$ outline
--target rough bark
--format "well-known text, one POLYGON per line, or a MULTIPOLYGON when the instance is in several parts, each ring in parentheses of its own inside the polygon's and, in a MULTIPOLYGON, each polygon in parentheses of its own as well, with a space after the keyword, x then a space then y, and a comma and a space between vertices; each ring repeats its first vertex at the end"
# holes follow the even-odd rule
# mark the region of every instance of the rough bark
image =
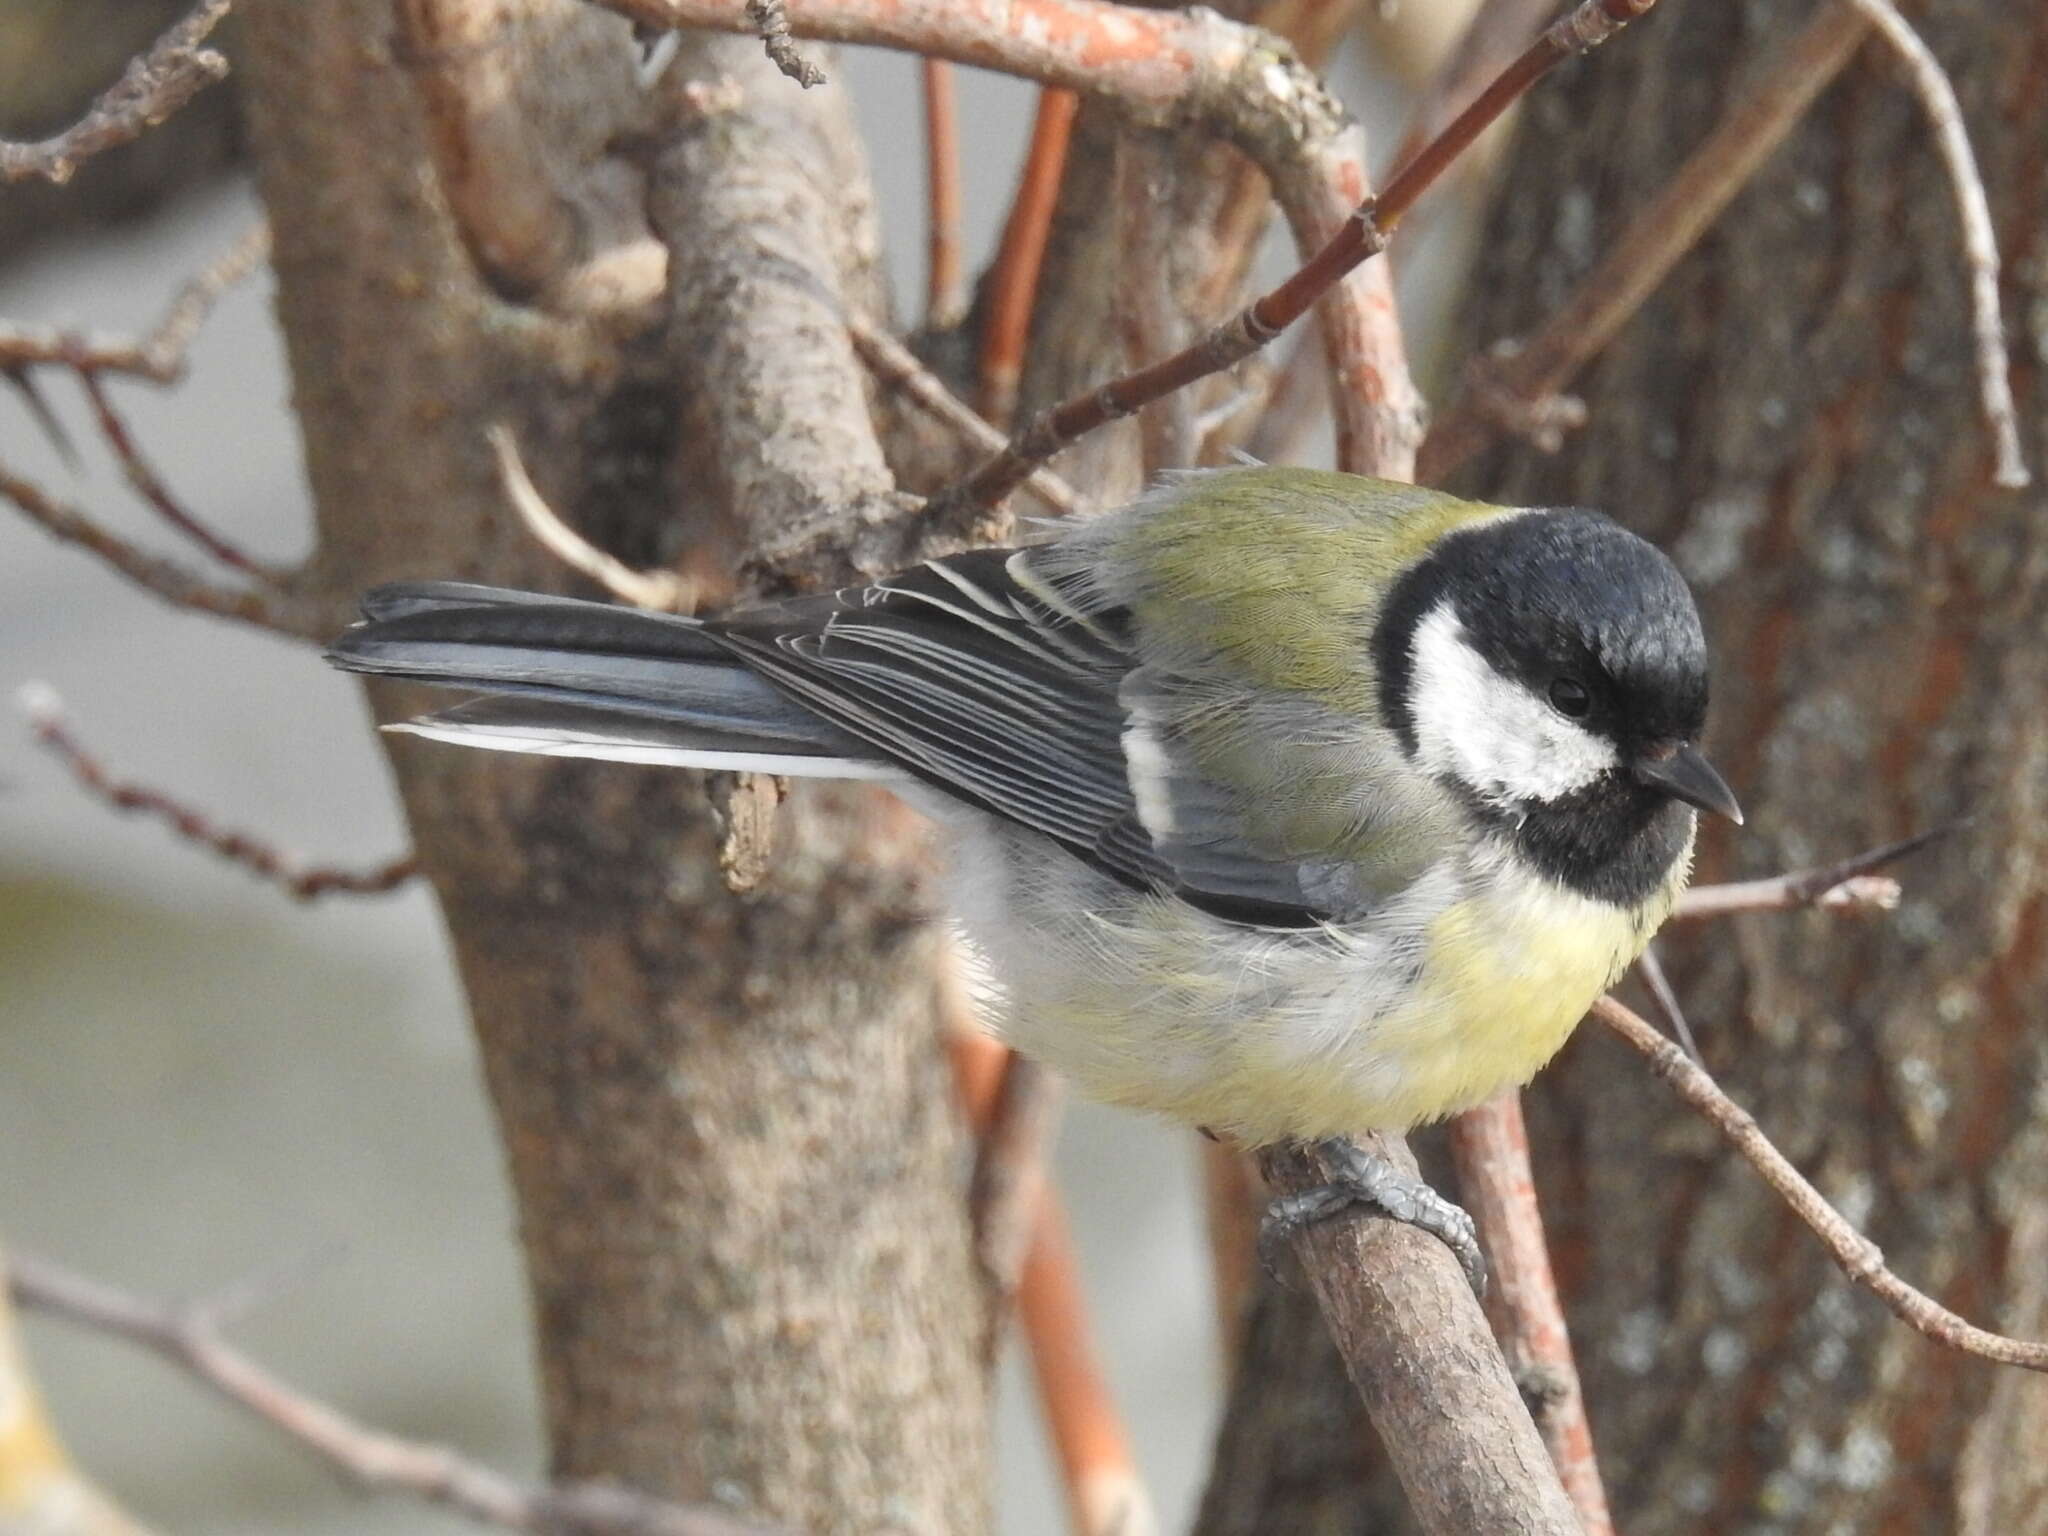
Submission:
MULTIPOLYGON (((523 761, 400 743, 392 759, 423 862, 439 893, 470 1003, 520 1209, 554 1470, 732 1506, 815 1530, 975 1532, 987 1523, 984 1405, 955 1131, 934 1034, 927 858, 910 818, 885 797, 841 787, 791 792, 774 828, 773 857, 736 874, 731 787, 693 774, 523 761)), ((563 575, 506 513, 482 432, 495 419, 511 423, 543 490, 590 534, 636 562, 662 556, 729 589, 774 527, 749 524, 728 481, 677 475, 709 428, 683 401, 678 360, 722 345, 764 311, 552 316, 497 300, 472 269, 433 181, 418 104, 381 0, 256 1, 244 16, 252 138, 275 227, 280 301, 318 518, 313 577, 337 605, 376 580, 431 575, 563 587, 563 575)), ((557 145, 647 144, 626 24, 580 6, 534 0, 498 42, 513 59, 504 74, 557 145)), ((807 265, 857 244, 865 173, 843 156, 831 176, 782 191, 839 231, 806 230, 755 305, 844 291, 869 303, 864 274, 807 265)), ((798 88, 733 60, 737 122, 754 96, 798 88)), ((425 700, 379 696, 387 715, 425 700)))
MULTIPOLYGON (((1674 552, 1699 592, 1717 659, 1711 744, 1752 819, 1706 837, 1702 876, 1738 878, 1845 852, 1966 814, 1971 825, 1906 870, 1907 900, 1894 921, 1766 914, 1672 938, 1667 956, 1712 1067, 1796 1162, 1870 1231, 1896 1268, 1973 1318, 2037 1336, 2048 1321, 2048 1100, 2044 1100, 2048 769, 2048 508, 2041 493, 1994 492, 1975 397, 1957 232, 1924 119, 1881 49, 1870 47, 1581 386, 1592 422, 1554 461, 1509 448, 1472 467, 1461 484, 1500 500, 1601 505, 1674 552)), ((2048 1435, 2048 1384, 1941 1352, 1854 1292, 1748 1172, 1606 1041, 1587 1039, 1540 1080, 1530 1102, 1539 1169, 1618 1525, 1638 1536, 1694 1531, 2027 1533, 2048 1530, 2040 1447, 2048 1435)), ((1533 103, 1484 238, 1462 352, 1530 329, 1773 47, 1804 19, 1803 7, 1671 7, 1533 103)), ((2027 453, 2040 470, 2047 161, 2048 12, 1982 0, 1930 0, 1914 18, 1954 76, 1984 167, 2004 253, 2027 453)))

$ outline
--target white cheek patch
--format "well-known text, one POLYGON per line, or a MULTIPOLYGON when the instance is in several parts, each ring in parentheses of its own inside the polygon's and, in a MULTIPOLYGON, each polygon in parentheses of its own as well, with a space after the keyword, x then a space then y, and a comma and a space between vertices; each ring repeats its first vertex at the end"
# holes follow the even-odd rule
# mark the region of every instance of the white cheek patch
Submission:
POLYGON ((1423 617, 1414 633, 1408 698, 1417 741, 1416 762, 1428 772, 1455 779, 1504 809, 1521 800, 1551 801, 1582 788, 1620 763, 1615 746, 1561 715, 1542 698, 1495 671, 1470 644, 1451 604, 1446 600, 1423 617))

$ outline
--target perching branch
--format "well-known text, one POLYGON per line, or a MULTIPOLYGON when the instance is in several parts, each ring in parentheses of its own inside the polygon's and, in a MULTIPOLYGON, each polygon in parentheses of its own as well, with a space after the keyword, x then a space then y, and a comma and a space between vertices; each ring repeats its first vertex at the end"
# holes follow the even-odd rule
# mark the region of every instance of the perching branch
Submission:
POLYGON ((792 38, 785 0, 747 0, 747 13, 750 24, 763 41, 768 56, 780 72, 806 89, 825 84, 827 79, 822 69, 802 56, 792 38))
POLYGON ((119 81, 100 96, 82 120, 55 137, 28 144, 0 140, 0 183, 40 177, 58 185, 68 181, 83 161, 135 139, 176 112, 207 86, 226 77, 229 67, 224 56, 202 44, 229 11, 231 0, 203 0, 191 13, 163 34, 149 50, 131 61, 119 81))
POLYGON ((1974 1326, 1901 1279, 1887 1267, 1877 1246, 1859 1233, 1778 1150, 1750 1116, 1718 1087, 1709 1074, 1648 1022, 1609 996, 1596 1002, 1590 1014, 1644 1056, 1654 1072, 1740 1152, 1820 1240, 1851 1281, 1875 1294, 1897 1317, 1933 1341, 1968 1355, 2031 1370, 2048 1372, 2048 1343, 2015 1339, 1974 1326))
MULTIPOLYGON (((1447 1246, 1419 1229, 1369 1214, 1309 1224, 1293 1239, 1330 1330, 1422 1529, 1434 1536, 1511 1530, 1522 1536, 1581 1536, 1580 1523, 1463 1272, 1447 1246)), ((1261 1167, 1274 1194, 1299 1193, 1327 1182, 1331 1171, 1307 1148, 1270 1148, 1261 1153, 1261 1167)), ((1414 1177, 1415 1161, 1400 1141, 1376 1136, 1359 1142, 1414 1177)))
POLYGON ((118 779, 75 737, 57 693, 45 685, 31 682, 20 691, 20 702, 36 740, 60 759, 87 793, 119 812, 140 812, 165 823, 182 839, 199 845, 279 887, 296 900, 305 901, 336 893, 363 895, 388 893, 415 877, 419 868, 411 855, 402 855, 361 871, 322 865, 310 865, 253 834, 222 827, 206 813, 154 787, 118 779))
POLYGON ((226 1340, 220 1330, 225 1309, 215 1302, 158 1305, 17 1252, 9 1257, 5 1274, 16 1305, 129 1341, 180 1367, 230 1401, 316 1453, 347 1477, 368 1489, 409 1495, 485 1525, 552 1536, 777 1536, 771 1528, 734 1519, 716 1510, 670 1504, 613 1485, 530 1486, 464 1457, 447 1446, 399 1438, 370 1427, 283 1381, 226 1340))

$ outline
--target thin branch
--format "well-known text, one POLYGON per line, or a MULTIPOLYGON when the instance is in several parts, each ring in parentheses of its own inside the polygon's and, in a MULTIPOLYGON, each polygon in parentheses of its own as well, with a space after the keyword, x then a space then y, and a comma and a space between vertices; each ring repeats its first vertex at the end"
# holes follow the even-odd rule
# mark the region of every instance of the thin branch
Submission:
POLYGON ((674 572, 635 570, 592 544, 562 521, 537 490, 526 470, 510 428, 501 423, 489 427, 485 433, 495 455, 504 491, 527 529, 543 546, 569 566, 592 579, 626 603, 657 611, 686 613, 694 610, 697 595, 695 585, 674 572))
POLYGON ((1079 99, 1073 90, 1047 87, 1040 91, 1028 149, 988 281, 987 317, 983 329, 979 367, 982 414, 995 421, 1006 421, 1012 413, 1043 261, 1079 99))
POLYGON ((35 738, 63 762, 86 792, 118 812, 139 812, 166 823, 180 838, 199 845, 280 888, 295 899, 305 901, 336 893, 363 895, 385 894, 406 883, 419 872, 413 856, 403 855, 362 871, 308 864, 255 835, 222 827, 204 812, 154 787, 115 778, 100 760, 76 738, 57 694, 45 684, 31 683, 20 689, 19 700, 35 738))
POLYGON ((1227 1143, 1202 1137, 1196 1145, 1202 1168, 1205 1222, 1221 1360, 1231 1365, 1240 1358, 1254 1278, 1261 1207, 1259 1182, 1243 1151, 1227 1143))
POLYGON ((174 496, 161 476, 145 458, 123 418, 115 408, 99 375, 84 369, 77 375, 105 441, 113 452, 131 488, 166 522, 221 563, 264 584, 274 582, 279 574, 258 563, 199 520, 174 496))
POLYGON ((330 619, 316 606, 303 603, 283 581, 264 588, 221 587, 170 560, 149 553, 101 525, 76 506, 58 500, 0 465, 0 496, 58 539, 83 547, 138 586, 176 606, 229 618, 291 638, 323 643, 346 621, 330 619))
POLYGON ((2003 488, 2024 488, 2029 482, 2010 383, 2000 307, 1998 251, 1988 200, 1953 85, 1935 55, 1889 0, 1846 0, 1880 35, 1905 64, 1912 89, 1929 119, 1954 197, 1970 284, 1970 299, 1981 408, 1993 441, 1995 460, 1993 483, 2003 488))
POLYGON ((787 13, 786 0, 747 0, 746 10, 750 24, 763 41, 768 56, 780 72, 806 89, 826 84, 827 77, 822 69, 802 56, 795 46, 787 13))
POLYGON ((1636 963, 1636 967, 1647 990, 1669 1028, 1672 1037, 1695 1063, 1704 1065, 1704 1058, 1678 997, 1659 956, 1655 944, 1651 943, 1644 948, 1636 963))
POLYGON ((228 1342, 220 1332, 217 1310, 204 1302, 173 1306, 154 1303, 16 1252, 7 1261, 7 1281, 17 1305, 132 1342, 188 1372, 223 1397, 315 1452, 348 1478, 368 1489, 406 1494, 483 1524, 516 1531, 584 1536, 773 1536, 770 1527, 744 1522, 713 1510, 675 1505, 610 1485, 533 1486, 514 1480, 443 1445, 403 1439, 378 1431, 291 1386, 228 1342))
POLYGON ((1698 920, 1748 912, 1793 910, 1808 907, 1893 909, 1902 895, 1897 880, 1873 875, 1873 871, 1906 858, 1955 833, 1968 823, 1966 817, 1854 855, 1837 863, 1753 881, 1718 884, 1688 890, 1680 897, 1673 920, 1698 920))
POLYGON ((1867 38, 1873 22, 1906 58, 1916 93, 1933 122, 1961 215, 1971 294, 1980 398, 1996 451, 1995 483, 2005 487, 2029 483, 2019 449, 1998 309, 1998 264, 1988 210, 1952 89, 1923 45, 1884 0, 1843 0, 1826 6, 1781 52, 1761 80, 1732 108, 1652 200, 1639 210, 1599 263, 1535 336, 1474 366, 1465 395, 1434 424, 1421 452, 1418 477, 1438 484, 1506 427, 1551 450, 1561 442, 1562 429, 1583 423, 1584 409, 1560 394, 1581 369, 1607 345, 1781 143, 1867 38))
POLYGON ((257 222, 182 285, 151 332, 141 339, 93 337, 65 330, 0 323, 0 367, 13 369, 52 363, 84 374, 117 373, 131 375, 158 384, 171 384, 183 377, 189 347, 222 295, 267 261, 270 249, 268 223, 257 222))
POLYGON ((1455 114, 1527 47, 1555 11, 1555 0, 1480 0, 1460 38, 1438 66, 1413 111, 1392 163, 1404 164, 1447 127, 1455 114))
POLYGON ((1976 1327, 1899 1278, 1887 1267, 1877 1246, 1859 1233, 1778 1150, 1747 1112, 1728 1097, 1705 1070, 1687 1059, 1680 1049, 1641 1017, 1609 996, 1595 1003, 1590 1014, 1644 1056, 1654 1072, 1670 1084, 1679 1097, 1708 1120, 1739 1151, 1820 1240, 1850 1280, 1875 1294, 1897 1317, 1933 1341, 1960 1352, 1999 1363, 2048 1373, 2048 1343, 2019 1340, 1976 1327))
MULTIPOLYGON (((1056 1190, 1041 1177, 1035 1184, 1028 1244, 1016 1290, 1016 1309, 1034 1371, 1042 1413, 1058 1459, 1076 1536, 1150 1536, 1157 1529, 1152 1505, 1093 1341, 1073 1243, 1056 1190)), ((979 1028, 955 963, 941 974, 939 1009, 947 1024, 947 1050, 964 1119, 980 1144, 995 1115, 999 1093, 1015 1056, 979 1028)), ((1005 1309, 991 1296, 986 1337, 991 1354, 999 1339, 1005 1309)))
POLYGON ((928 219, 928 266, 924 326, 930 330, 944 330, 958 323, 966 308, 962 249, 963 199, 954 66, 946 61, 927 57, 919 59, 926 131, 928 219))
POLYGON ((1277 287, 1183 351, 1097 387, 1039 415, 1012 438, 1008 448, 938 499, 943 517, 954 518, 962 508, 981 508, 1008 494, 1031 469, 1082 436, 1200 378, 1230 368, 1272 341, 1354 268, 1384 249, 1399 221, 1452 161, 1511 104, 1561 61, 1598 45, 1655 4, 1655 0, 1587 0, 1550 28, 1437 137, 1390 179, 1382 193, 1359 204, 1313 256, 1277 287))
POLYGON ((119 81, 99 97, 82 120, 55 137, 32 143, 0 141, 0 183, 40 177, 58 185, 68 181, 82 161, 135 139, 176 112, 207 86, 226 77, 229 67, 224 55, 201 45, 230 10, 230 0, 202 0, 201 4, 161 36, 146 53, 131 60, 119 81))
MULTIPOLYGON (((850 312, 846 319, 847 329, 866 366, 884 383, 901 391, 970 445, 991 452, 1002 448, 1005 435, 959 398, 913 352, 885 330, 850 312)), ((1023 489, 1035 496, 1055 517, 1072 517, 1086 512, 1088 504, 1073 487, 1051 470, 1040 467, 1024 483, 1023 489)))
MULTIPOLYGON (((1412 1226, 1370 1215, 1308 1224, 1293 1239, 1337 1346, 1421 1527, 1432 1536, 1512 1530, 1520 1536, 1581 1536, 1579 1521, 1463 1271, 1446 1244, 1412 1226)), ((1267 1148, 1259 1156, 1268 1186, 1277 1195, 1297 1194, 1327 1184, 1332 1172, 1310 1148, 1267 1148)), ((1372 1136, 1359 1142, 1413 1178, 1415 1161, 1400 1140, 1372 1136)))
POLYGON ((1465 1203, 1477 1226, 1493 1280, 1485 1301, 1487 1314, 1587 1536, 1613 1536, 1614 1527, 1599 1469, 1581 1387, 1551 1263, 1531 1165, 1529 1142, 1518 1091, 1510 1090, 1456 1117, 1450 1125, 1450 1146, 1465 1203))

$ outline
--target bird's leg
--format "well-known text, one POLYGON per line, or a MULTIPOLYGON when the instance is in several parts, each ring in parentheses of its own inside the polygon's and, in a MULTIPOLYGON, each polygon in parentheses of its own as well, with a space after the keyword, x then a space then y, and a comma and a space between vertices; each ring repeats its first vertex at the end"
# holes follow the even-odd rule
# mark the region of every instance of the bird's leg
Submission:
POLYGON ((1471 1215, 1419 1179, 1407 1176, 1385 1159, 1344 1139, 1336 1138, 1316 1142, 1315 1148, 1333 1171, 1329 1182, 1297 1194, 1278 1197, 1270 1203, 1262 1224, 1259 1249, 1269 1271, 1285 1246, 1300 1230, 1358 1205, 1372 1206, 1391 1219, 1413 1225, 1441 1239, 1457 1257, 1477 1295, 1485 1295, 1488 1274, 1471 1215))

